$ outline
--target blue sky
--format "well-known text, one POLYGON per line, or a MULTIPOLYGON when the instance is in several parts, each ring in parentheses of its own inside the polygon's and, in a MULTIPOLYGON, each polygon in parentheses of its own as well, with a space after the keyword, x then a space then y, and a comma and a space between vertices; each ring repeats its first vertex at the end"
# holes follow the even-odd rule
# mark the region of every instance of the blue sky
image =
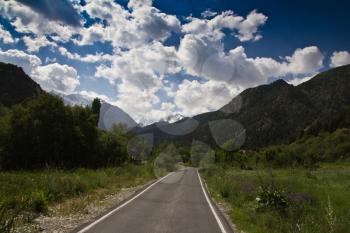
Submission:
POLYGON ((282 78, 294 85, 298 84, 309 79, 317 73, 326 69, 350 63, 350 21, 348 17, 350 2, 345 0, 333 1, 316 1, 229 0, 204 0, 200 1, 190 0, 121 0, 117 1, 103 0, 86 1, 70 0, 54 1, 46 0, 21 0, 17 1, 1 1, 0 6, 0 61, 11 63, 21 66, 25 71, 46 90, 60 92, 65 94, 78 93, 87 98, 99 97, 120 107, 130 114, 136 121, 148 124, 178 113, 188 116, 218 109, 246 88, 266 83, 282 78))

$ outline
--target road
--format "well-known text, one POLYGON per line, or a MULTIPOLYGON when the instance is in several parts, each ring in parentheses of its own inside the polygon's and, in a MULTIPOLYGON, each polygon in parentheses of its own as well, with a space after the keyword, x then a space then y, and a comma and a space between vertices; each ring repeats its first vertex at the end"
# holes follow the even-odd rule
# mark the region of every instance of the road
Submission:
POLYGON ((120 206, 98 219, 94 222, 77 231, 79 233, 233 233, 227 223, 213 205, 204 188, 196 168, 187 168, 176 172, 171 173, 154 183, 120 206))

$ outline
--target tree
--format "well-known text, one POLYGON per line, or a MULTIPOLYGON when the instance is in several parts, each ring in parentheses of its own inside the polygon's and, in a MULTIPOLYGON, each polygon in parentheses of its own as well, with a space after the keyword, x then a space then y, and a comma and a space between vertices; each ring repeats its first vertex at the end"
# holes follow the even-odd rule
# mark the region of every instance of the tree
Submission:
POLYGON ((96 115, 97 116, 97 120, 96 125, 98 124, 99 116, 100 116, 101 102, 99 98, 95 98, 92 103, 92 113, 96 115))

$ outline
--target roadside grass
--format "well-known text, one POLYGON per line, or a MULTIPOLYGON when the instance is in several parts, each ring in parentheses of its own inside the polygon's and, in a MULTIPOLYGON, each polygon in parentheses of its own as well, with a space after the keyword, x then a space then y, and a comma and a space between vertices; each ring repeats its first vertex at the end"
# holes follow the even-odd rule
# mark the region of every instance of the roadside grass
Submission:
POLYGON ((120 189, 134 186, 142 184, 154 178, 151 165, 128 165, 121 167, 92 170, 88 169, 79 169, 71 171, 61 170, 27 171, 14 171, 0 172, 0 232, 9 232, 14 222, 23 221, 29 222, 36 216, 40 214, 47 214, 49 206, 62 202, 68 199, 72 199, 69 206, 65 205, 67 208, 61 211, 69 213, 82 211, 86 205, 94 199, 102 198, 109 193, 115 193, 120 189))
POLYGON ((249 233, 340 233, 349 232, 350 226, 350 163, 334 163, 332 164, 323 164, 317 169, 312 170, 303 168, 286 169, 254 170, 243 170, 235 168, 225 168, 218 166, 201 172, 207 183, 212 196, 217 200, 226 202, 231 208, 229 214, 232 220, 240 230, 249 233))

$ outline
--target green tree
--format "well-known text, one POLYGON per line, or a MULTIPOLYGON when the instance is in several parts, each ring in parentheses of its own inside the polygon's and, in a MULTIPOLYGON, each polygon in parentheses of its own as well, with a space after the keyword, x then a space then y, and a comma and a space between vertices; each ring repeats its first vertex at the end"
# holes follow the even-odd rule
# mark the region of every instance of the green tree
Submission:
POLYGON ((92 113, 96 115, 97 116, 96 119, 97 117, 96 125, 98 124, 99 116, 100 116, 101 102, 99 98, 95 98, 92 103, 92 113))

